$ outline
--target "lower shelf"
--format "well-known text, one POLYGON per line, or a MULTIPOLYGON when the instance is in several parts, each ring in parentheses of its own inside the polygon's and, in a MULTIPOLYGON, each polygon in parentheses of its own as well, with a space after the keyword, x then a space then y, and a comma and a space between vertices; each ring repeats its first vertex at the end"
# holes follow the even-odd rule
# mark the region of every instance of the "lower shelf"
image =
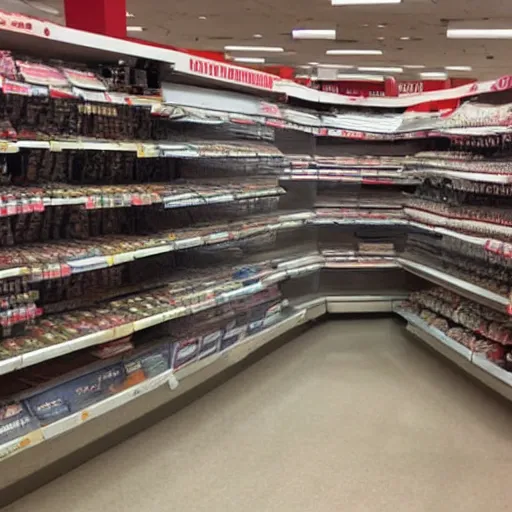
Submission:
POLYGON ((393 312, 393 303, 407 299, 407 294, 401 295, 365 296, 330 296, 326 297, 327 313, 368 313, 393 312))
POLYGON ((409 313, 395 308, 395 312, 404 318, 408 323, 407 330, 463 369, 468 373, 507 399, 512 401, 512 373, 507 371, 464 346, 453 340, 437 329, 432 327, 415 315, 409 313))

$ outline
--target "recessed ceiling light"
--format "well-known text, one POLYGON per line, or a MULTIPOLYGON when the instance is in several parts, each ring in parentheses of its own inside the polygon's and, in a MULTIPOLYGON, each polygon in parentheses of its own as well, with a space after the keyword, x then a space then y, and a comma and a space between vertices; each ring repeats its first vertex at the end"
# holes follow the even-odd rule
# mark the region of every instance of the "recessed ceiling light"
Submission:
POLYGON ((404 68, 400 67, 380 67, 374 66, 376 67, 358 67, 359 72, 360 71, 367 72, 381 72, 386 73, 384 72, 395 73, 402 73, 404 68))
POLYGON ((386 28, 386 25, 384 24, 378 24, 377 27, 381 29, 386 28))
POLYGON ((472 71, 472 67, 470 66, 445 66, 445 70, 454 71, 472 71))
POLYGON ((464 39, 512 39, 512 29, 496 28, 472 28, 452 28, 448 27, 447 32, 447 38, 464 39))
POLYGON ((385 40, 385 37, 383 36, 379 36, 381 37, 377 37, 377 40, 381 40, 379 41, 385 40))
POLYGON ((403 65, 404 68, 409 69, 424 69, 425 67, 425 65, 403 65))
POLYGON ((261 34, 253 34, 253 38, 259 39, 263 38, 263 35, 261 34))
POLYGON ((331 4, 334 6, 361 5, 369 5, 390 4, 399 4, 403 0, 331 0, 331 4))
POLYGON ((401 35, 400 40, 406 41, 412 39, 408 36, 402 36, 401 35))
POLYGON ((348 65, 337 64, 327 63, 321 63, 316 66, 320 68, 335 69, 351 69, 355 67, 356 66, 348 65))
POLYGON ((326 29, 318 29, 320 30, 312 29, 294 29, 292 32, 293 39, 302 39, 317 40, 321 39, 334 40, 336 39, 336 30, 326 29))
POLYGON ((127 11, 126 13, 126 17, 129 18, 134 18, 135 16, 134 14, 127 11))
POLYGON ((255 46, 236 46, 230 45, 224 47, 224 50, 227 51, 257 52, 280 53, 284 52, 284 49, 281 47, 277 47, 255 46))
POLYGON ((328 50, 326 51, 326 55, 381 55, 383 54, 382 50, 355 50, 345 49, 341 49, 339 50, 328 50))
POLYGON ((250 63, 254 64, 265 63, 265 58, 261 57, 234 57, 232 60, 235 62, 246 63, 250 63))
POLYGON ((370 26, 368 25, 370 24, 366 23, 362 25, 360 25, 364 28, 368 28, 370 26))
POLYGON ((130 32, 142 32, 146 29, 144 27, 140 26, 127 26, 127 31, 130 32))
POLYGON ((384 81, 385 77, 380 75, 364 74, 347 74, 343 73, 337 75, 337 78, 341 80, 348 80, 371 81, 376 81, 380 82, 384 81))
POLYGON ((205 20, 208 18, 205 16, 199 16, 198 19, 201 20, 205 20))
POLYGON ((430 78, 445 79, 447 78, 447 74, 443 72, 423 72, 419 75, 423 78, 430 78))

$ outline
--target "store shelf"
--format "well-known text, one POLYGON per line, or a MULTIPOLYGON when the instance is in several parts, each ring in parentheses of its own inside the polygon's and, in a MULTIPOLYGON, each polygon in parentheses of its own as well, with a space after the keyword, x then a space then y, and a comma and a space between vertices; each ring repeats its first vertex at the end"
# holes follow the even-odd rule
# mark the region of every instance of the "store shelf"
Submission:
POLYGON ((423 341, 436 351, 456 364, 469 374, 480 381, 487 386, 503 396, 508 400, 512 400, 512 373, 506 371, 478 354, 472 352, 467 348, 453 340, 437 329, 431 327, 416 316, 403 311, 398 308, 394 311, 401 316, 408 322, 407 329, 412 334, 423 341))
MULTIPOLYGON (((280 216, 275 218, 276 222, 270 221, 266 224, 262 224, 262 218, 252 224, 249 217, 247 223, 235 225, 231 229, 225 224, 217 228, 213 225, 209 233, 206 229, 203 234, 192 236, 186 234, 191 230, 177 230, 166 234, 154 234, 152 245, 137 250, 91 257, 67 259, 59 256, 58 248, 64 248, 62 244, 54 246, 54 260, 41 261, 33 266, 27 266, 11 268, 0 270, 0 280, 18 276, 32 276, 35 280, 54 279, 74 274, 102 269, 165 253, 188 249, 208 245, 213 245, 238 240, 258 234, 301 227, 314 215, 310 212, 303 212, 280 216)), ((91 250, 87 251, 87 245, 84 243, 84 252, 93 252, 100 242, 96 238, 96 245, 91 245, 91 250)), ((32 255, 32 250, 29 245, 26 250, 32 255)), ((109 237, 104 237, 105 244, 109 242, 109 237)), ((137 238, 133 237, 132 242, 136 244, 137 238)), ((147 240, 147 237, 141 237, 141 241, 147 240)))
POLYGON ((425 169, 414 171, 409 171, 410 175, 427 176, 438 176, 453 179, 472 181, 487 183, 504 184, 512 184, 512 175, 502 174, 497 174, 477 172, 468 172, 444 169, 432 168, 425 168, 425 169))
MULTIPOLYGON (((124 409, 122 414, 120 408, 133 402, 137 399, 158 390, 164 393, 158 401, 158 405, 165 403, 207 380, 213 375, 219 373, 225 369, 235 365, 266 344, 308 321, 308 309, 305 308, 291 313, 288 317, 256 334, 248 337, 230 348, 201 360, 189 364, 177 370, 169 370, 95 404, 67 417, 0 446, 0 461, 8 458, 32 447, 72 431, 80 431, 84 424, 103 415, 111 413, 117 415, 116 428, 130 420, 124 409)), ((69 452, 74 451, 71 445, 69 452)), ((312 305, 310 309, 317 307, 312 305)))
POLYGON ((410 325, 415 327, 428 334, 446 347, 455 352, 468 361, 472 361, 472 351, 449 337, 441 331, 431 326, 415 315, 403 310, 399 306, 394 308, 394 312, 406 320, 410 325))
POLYGON ((444 227, 449 230, 452 228, 474 233, 494 233, 498 236, 508 237, 512 237, 512 225, 508 225, 497 223, 481 221, 475 219, 461 218, 450 216, 441 215, 417 208, 407 204, 404 208, 404 213, 414 222, 431 225, 437 227, 444 227))
POLYGON ((327 313, 371 313, 392 312, 394 302, 398 301, 402 301, 407 298, 407 294, 402 294, 398 295, 378 295, 334 296, 326 296, 327 313))
POLYGON ((404 269, 422 278, 451 290, 465 297, 492 308, 503 313, 510 314, 510 303, 508 299, 495 293, 483 288, 436 269, 399 257, 398 261, 404 269))

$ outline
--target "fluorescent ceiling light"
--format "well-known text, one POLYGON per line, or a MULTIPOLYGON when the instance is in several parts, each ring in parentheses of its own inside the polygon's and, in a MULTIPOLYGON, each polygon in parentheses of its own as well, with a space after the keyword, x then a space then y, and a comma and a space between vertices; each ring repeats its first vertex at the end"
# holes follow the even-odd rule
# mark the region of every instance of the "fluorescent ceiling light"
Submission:
POLYGON ((419 75, 423 78, 438 78, 442 79, 447 78, 447 74, 443 72, 423 72, 419 75))
POLYGON ((380 75, 362 74, 337 74, 337 78, 341 80, 364 81, 383 82, 385 77, 380 75))
POLYGON ((247 63, 255 63, 253 64, 260 63, 265 63, 265 58, 261 57, 235 57, 232 59, 234 62, 247 63))
POLYGON ((367 72, 377 72, 402 73, 404 68, 400 67, 358 67, 359 72, 360 71, 367 72))
POLYGON ((365 5, 393 4, 399 4, 403 0, 331 0, 331 4, 334 6, 365 5))
POLYGON ((127 26, 127 31, 130 32, 142 32, 145 30, 144 27, 140 26, 127 26))
POLYGON ((401 35, 400 40, 405 41, 412 39, 408 36, 402 36, 401 35))
POLYGON ((321 68, 336 69, 351 69, 355 67, 355 66, 350 65, 334 64, 329 64, 317 63, 317 67, 321 68))
POLYGON ((292 29, 292 35, 293 39, 302 39, 317 40, 321 39, 334 40, 336 39, 336 30, 324 29, 318 29, 320 30, 312 29, 292 29))
POLYGON ((126 17, 129 18, 134 18, 135 16, 134 14, 127 11, 126 13, 126 17))
POLYGON ((457 39, 512 39, 512 29, 494 28, 447 28, 447 37, 457 39))
POLYGON ((425 67, 425 65, 403 65, 403 68, 410 69, 424 69, 425 67))
POLYGON ((225 46, 224 49, 226 51, 258 52, 281 53, 285 50, 281 47, 277 47, 255 46, 225 46))
POLYGON ((472 71, 472 67, 470 66, 445 66, 445 70, 452 71, 472 71))
POLYGON ((342 50, 328 50, 326 51, 326 55, 381 55, 383 54, 382 50, 353 50, 346 49, 342 50))

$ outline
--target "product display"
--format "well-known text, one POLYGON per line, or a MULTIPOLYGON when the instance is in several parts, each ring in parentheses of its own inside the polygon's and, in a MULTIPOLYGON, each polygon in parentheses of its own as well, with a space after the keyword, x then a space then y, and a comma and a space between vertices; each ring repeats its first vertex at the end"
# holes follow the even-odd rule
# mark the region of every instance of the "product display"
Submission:
POLYGON ((63 444, 81 436, 79 450, 122 429, 198 386, 236 370, 240 362, 283 334, 327 313, 399 313, 415 333, 429 335, 507 385, 512 365, 512 144, 509 128, 511 106, 495 83, 461 88, 459 96, 447 88, 426 101, 406 95, 391 98, 348 98, 306 88, 266 73, 165 48, 120 39, 114 50, 65 41, 66 26, 47 32, 33 21, 42 50, 29 54, 31 30, 16 33, 20 41, 0 54, 0 461, 26 457, 36 444, 43 454, 55 447, 55 455, 35 457, 29 469, 24 460, 16 474, 29 476, 73 452, 63 444), (84 424, 103 415, 105 420, 92 423, 93 437, 84 424), (48 39, 54 45, 55 55, 45 46, 48 39))

